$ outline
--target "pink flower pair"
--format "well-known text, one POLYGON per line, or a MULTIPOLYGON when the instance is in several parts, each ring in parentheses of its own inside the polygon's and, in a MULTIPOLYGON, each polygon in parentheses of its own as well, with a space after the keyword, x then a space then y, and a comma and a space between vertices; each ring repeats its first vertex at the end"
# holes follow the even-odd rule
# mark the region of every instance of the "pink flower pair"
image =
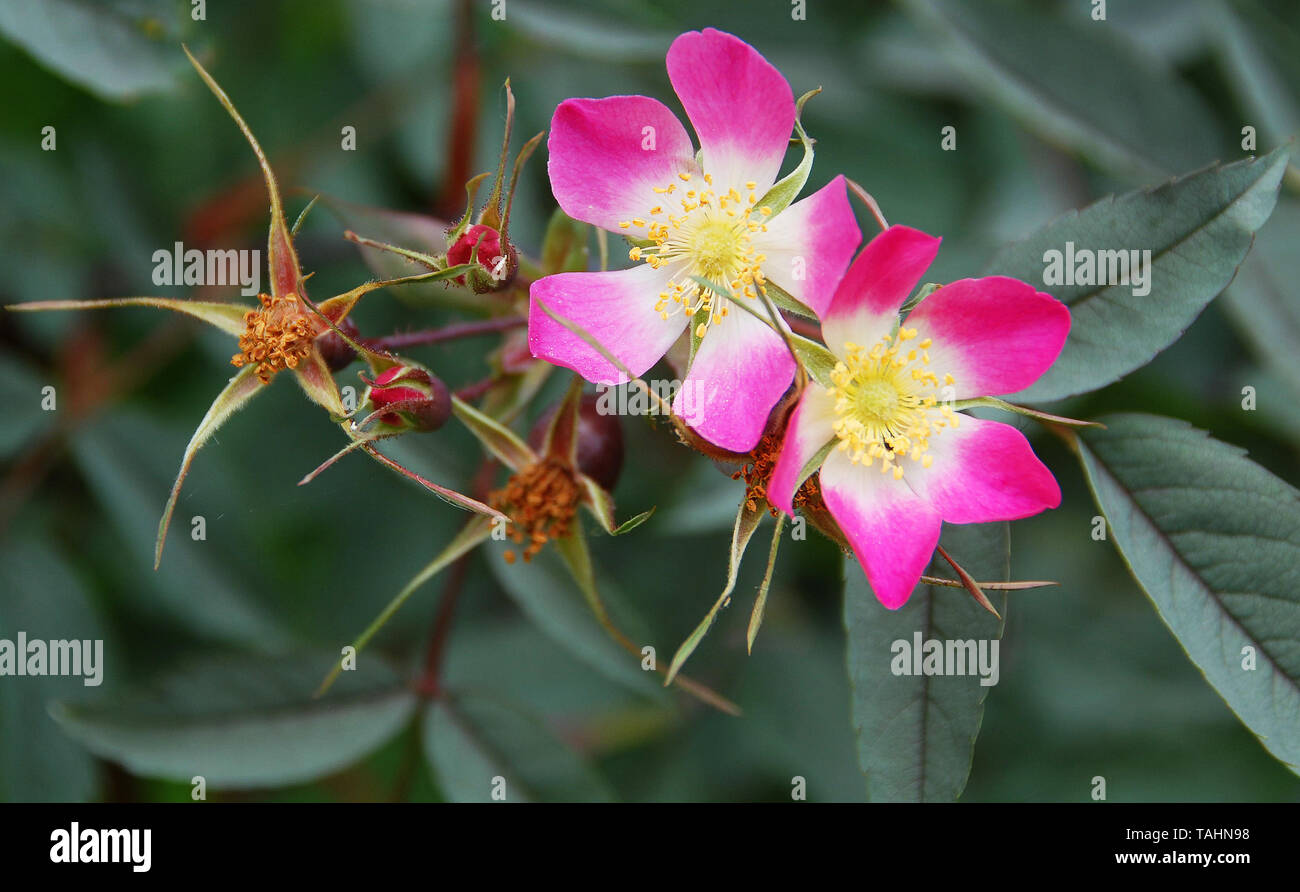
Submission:
POLYGON ((692 426, 704 438, 734 453, 752 450, 768 424, 769 413, 792 383, 796 364, 783 338, 738 302, 766 317, 759 295, 770 280, 818 314, 827 346, 839 361, 827 387, 810 381, 791 417, 768 493, 772 503, 793 516, 792 497, 804 479, 818 470, 826 506, 844 533, 882 603, 894 610, 906 601, 936 547, 942 522, 970 523, 1021 518, 1060 504, 1058 485, 1015 427, 958 414, 955 401, 1027 388, 1056 360, 1070 327, 1068 308, 1024 283, 1004 277, 960 280, 932 293, 899 325, 898 313, 938 251, 939 239, 896 225, 872 240, 848 267, 861 238, 842 177, 776 214, 763 203, 788 149, 796 113, 790 85, 756 50, 731 35, 708 29, 677 37, 666 56, 669 77, 701 142, 699 161, 685 129, 662 103, 640 95, 566 100, 555 112, 549 143, 549 171, 554 194, 566 214, 632 240, 630 270, 551 275, 533 283, 528 341, 535 356, 569 368, 595 383, 618 384, 628 376, 586 340, 552 317, 549 310, 586 331, 635 376, 646 372, 686 333, 696 345, 684 388, 694 399, 692 426))

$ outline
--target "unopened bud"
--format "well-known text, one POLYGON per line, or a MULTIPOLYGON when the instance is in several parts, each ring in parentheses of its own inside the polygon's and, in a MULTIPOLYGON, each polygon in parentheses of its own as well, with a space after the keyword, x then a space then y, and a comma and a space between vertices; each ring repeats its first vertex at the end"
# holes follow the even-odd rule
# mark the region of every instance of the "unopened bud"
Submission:
MULTIPOLYGON (((337 372, 351 364, 356 358, 356 351, 348 344, 334 330, 330 329, 317 338, 316 346, 327 366, 331 372, 337 372)), ((355 323, 349 318, 345 318, 337 327, 350 338, 357 340, 359 336, 359 331, 355 323)))
POLYGON ((366 398, 381 423, 395 427, 405 427, 418 431, 433 431, 445 424, 451 414, 451 399, 447 388, 441 380, 423 368, 410 365, 398 365, 385 370, 375 377, 374 381, 367 381, 368 387, 366 398))
POLYGON ((477 266, 455 280, 481 294, 501 290, 513 281, 518 265, 517 251, 507 242, 503 245, 500 231, 483 224, 476 224, 469 227, 450 247, 447 254, 448 265, 455 266, 469 263, 472 256, 476 256, 477 266), (477 244, 477 255, 473 254, 477 244))

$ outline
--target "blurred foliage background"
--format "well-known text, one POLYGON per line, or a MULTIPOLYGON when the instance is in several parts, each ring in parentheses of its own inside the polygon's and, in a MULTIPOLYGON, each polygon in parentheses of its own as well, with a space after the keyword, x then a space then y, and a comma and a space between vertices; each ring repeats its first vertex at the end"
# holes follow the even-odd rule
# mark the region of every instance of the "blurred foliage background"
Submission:
MULTIPOLYGON (((1241 127, 1256 126, 1261 154, 1295 134, 1300 114, 1300 9, 1285 0, 1114 0, 1100 23, 1086 1, 962 4, 979 26, 961 36, 1024 90, 970 76, 929 4, 808 1, 801 21, 786 0, 575 3, 507 0, 501 21, 490 4, 424 0, 211 0, 200 23, 184 1, 0 3, 0 79, 8 85, 0 125, 0 302, 186 292, 152 285, 153 251, 173 245, 265 248, 265 201, 252 154, 179 52, 184 39, 223 85, 268 151, 295 215, 313 194, 447 218, 463 199, 452 145, 471 148, 469 174, 495 167, 508 76, 519 102, 516 147, 567 97, 645 92, 676 106, 662 62, 678 32, 713 25, 750 41, 802 92, 822 85, 804 116, 818 149, 810 190, 843 172, 872 192, 889 219, 945 236, 931 281, 977 275, 1000 246, 1093 199, 1241 156, 1241 127), (479 90, 474 132, 450 123, 456 77, 479 90), (1097 60, 1092 78, 1061 80, 1080 53, 1097 60), (357 127, 357 151, 340 150, 342 126, 357 127), (940 150, 940 129, 956 127, 957 151, 940 150), (56 127, 57 150, 40 150, 44 126, 56 127)), ((360 457, 347 459, 306 488, 294 483, 339 446, 337 429, 283 381, 233 420, 195 462, 160 571, 150 568, 155 526, 187 438, 230 370, 228 338, 165 314, 136 310, 0 318, 0 637, 105 638, 105 685, 92 691, 75 679, 0 679, 0 800, 190 799, 185 765, 162 778, 94 758, 52 719, 49 703, 65 699, 107 705, 165 687, 178 711, 102 706, 122 745, 157 765, 185 744, 216 749, 260 733, 285 750, 210 797, 347 800, 457 798, 483 756, 455 739, 421 744, 416 714, 393 700, 323 725, 276 700, 318 680, 336 653, 455 532, 463 516, 360 457), (187 518, 204 515, 207 541, 190 541, 187 518), (58 411, 41 411, 41 387, 58 387, 58 411)), ((781 552, 763 633, 745 656, 746 606, 763 570, 757 544, 734 599, 687 669, 745 709, 737 720, 643 681, 557 604, 574 594, 552 563, 517 572, 486 548, 469 564, 444 679, 499 705, 496 755, 528 764, 542 796, 690 800, 788 799, 792 776, 805 776, 810 800, 863 799, 849 723, 837 549, 816 537, 781 552)), ((989 698, 965 800, 1084 800, 1101 774, 1111 800, 1297 800, 1300 781, 1266 753, 1187 660, 1109 544, 1090 538, 1095 508, 1075 462, 1057 441, 1027 429, 1065 491, 1061 509, 1013 525, 1012 578, 1055 578, 1060 587, 1012 594, 999 683, 989 698)), ((1076 418, 1129 409, 1185 418, 1299 485, 1300 205, 1294 172, 1235 285, 1168 351, 1115 386, 1058 406, 1076 418), (1242 411, 1244 385, 1257 388, 1258 409, 1242 411)), ((643 418, 624 418, 628 458, 616 495, 623 518, 657 504, 657 514, 630 537, 592 541, 604 584, 623 621, 667 659, 718 595, 740 485, 643 418)), ((338 219, 318 206, 298 239, 315 295, 340 292, 370 276, 338 219)), ((362 659, 383 655, 396 673, 367 683, 390 693, 420 665, 442 579, 415 596, 362 659)), ((478 464, 478 446, 455 425, 395 445, 393 455, 441 482, 465 484, 478 464)), ((356 318, 366 334, 438 325, 462 316, 389 290, 364 302, 356 318)), ((526 170, 511 229, 522 249, 535 254, 552 207, 541 151, 526 170)), ((486 340, 412 350, 455 387, 483 377, 486 340)))

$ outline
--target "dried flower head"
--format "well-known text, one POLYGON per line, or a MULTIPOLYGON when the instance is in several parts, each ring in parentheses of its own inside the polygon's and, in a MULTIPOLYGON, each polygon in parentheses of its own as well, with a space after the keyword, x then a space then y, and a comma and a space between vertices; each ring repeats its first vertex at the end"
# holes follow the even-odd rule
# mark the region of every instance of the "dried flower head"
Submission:
MULTIPOLYGON (((745 506, 750 511, 756 511, 761 503, 766 503, 768 499, 767 487, 778 460, 783 440, 779 433, 766 433, 749 455, 749 459, 742 467, 731 475, 733 479, 744 479, 746 486, 745 506)), ((821 499, 816 480, 818 475, 812 474, 800 487, 793 497, 793 508, 821 506, 821 499)), ((778 516, 778 510, 769 504, 768 511, 774 517, 778 516)))
MULTIPOLYGON (((570 532, 583 493, 575 471, 557 456, 547 456, 525 467, 510 477, 505 486, 489 495, 489 504, 510 517, 512 541, 524 545, 523 560, 529 561, 552 539, 565 538, 570 532)), ((506 561, 513 563, 516 557, 513 550, 505 554, 506 561)))
POLYGON ((279 371, 296 368, 311 352, 313 342, 320 329, 316 321, 295 294, 272 296, 264 293, 258 295, 261 308, 249 310, 244 316, 245 332, 239 338, 239 352, 232 357, 231 364, 240 368, 247 364, 256 364, 256 376, 265 384, 279 371))

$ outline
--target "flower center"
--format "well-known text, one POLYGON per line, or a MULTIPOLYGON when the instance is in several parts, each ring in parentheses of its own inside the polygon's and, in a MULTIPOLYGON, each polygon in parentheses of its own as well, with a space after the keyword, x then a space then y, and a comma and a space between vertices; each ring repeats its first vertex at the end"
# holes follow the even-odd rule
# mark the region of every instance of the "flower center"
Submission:
MULTIPOLYGON (((900 327, 896 335, 888 335, 868 350, 854 343, 845 344, 845 356, 830 374, 834 386, 828 391, 835 400, 836 419, 832 427, 840 441, 837 448, 847 453, 851 461, 869 467, 878 459, 882 473, 891 471, 896 480, 902 478, 904 457, 929 468, 934 458, 928 454, 931 439, 945 427, 957 428, 960 418, 947 403, 940 405, 942 394, 939 376, 929 368, 931 339, 909 344, 918 334, 917 330, 900 327)), ((955 381, 950 374, 943 375, 942 386, 949 389, 955 381)))
POLYGON ((246 329, 239 339, 240 352, 232 357, 231 363, 238 368, 250 363, 256 364, 256 374, 263 383, 269 383, 274 374, 286 368, 293 369, 309 354, 319 330, 314 319, 305 312, 301 302, 295 295, 276 297, 259 293, 260 309, 247 311, 244 318, 246 329))
POLYGON ((755 182, 745 183, 747 195, 742 197, 733 187, 723 194, 714 189, 711 175, 703 174, 703 183, 693 185, 691 173, 679 173, 680 182, 653 188, 656 195, 680 197, 660 199, 665 202, 649 209, 646 217, 620 222, 620 227, 647 244, 632 247, 628 256, 634 261, 643 261, 657 269, 670 264, 676 265, 674 274, 656 300, 655 310, 665 320, 679 312, 696 321, 694 334, 701 339, 710 327, 729 314, 726 297, 756 299, 759 292, 766 293, 765 280, 761 267, 767 258, 754 250, 752 235, 766 231, 771 209, 765 206, 756 208, 755 182), (730 293, 726 296, 698 283, 697 276, 730 293), (674 200, 680 207, 680 215, 669 203, 674 200))
MULTIPOLYGON (((489 503, 510 517, 510 539, 524 546, 523 558, 527 563, 551 539, 563 538, 569 534, 581 496, 580 487, 573 469, 554 458, 544 458, 511 476, 503 488, 489 495, 489 503)), ((509 564, 515 561, 514 551, 507 551, 504 558, 509 564)))

